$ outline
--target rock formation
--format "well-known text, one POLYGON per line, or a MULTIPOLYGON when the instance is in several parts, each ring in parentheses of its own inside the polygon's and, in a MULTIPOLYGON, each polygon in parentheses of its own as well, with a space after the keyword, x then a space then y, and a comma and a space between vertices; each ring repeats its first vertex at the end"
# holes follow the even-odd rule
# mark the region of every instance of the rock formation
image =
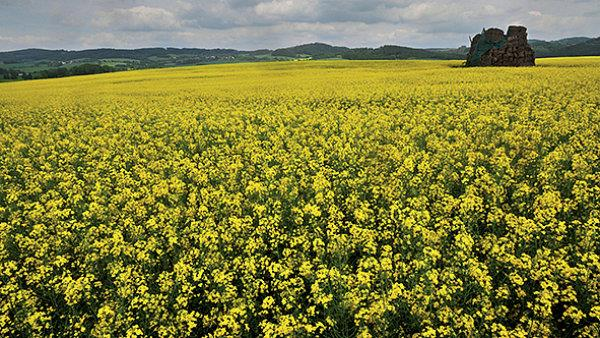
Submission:
POLYGON ((527 42, 527 28, 520 26, 509 26, 506 36, 501 29, 494 28, 483 30, 481 34, 477 34, 471 41, 471 47, 467 57, 467 66, 535 66, 535 61, 534 52, 527 42))

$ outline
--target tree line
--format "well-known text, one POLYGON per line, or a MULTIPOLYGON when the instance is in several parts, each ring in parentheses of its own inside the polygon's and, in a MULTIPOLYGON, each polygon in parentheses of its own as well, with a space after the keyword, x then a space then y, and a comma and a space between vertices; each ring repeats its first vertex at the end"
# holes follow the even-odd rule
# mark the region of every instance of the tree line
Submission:
POLYGON ((0 68, 0 78, 6 80, 26 80, 33 79, 56 78, 80 75, 87 75, 105 73, 117 71, 122 69, 106 65, 90 64, 83 64, 68 68, 64 67, 58 68, 54 68, 31 72, 20 71, 22 70, 0 68))

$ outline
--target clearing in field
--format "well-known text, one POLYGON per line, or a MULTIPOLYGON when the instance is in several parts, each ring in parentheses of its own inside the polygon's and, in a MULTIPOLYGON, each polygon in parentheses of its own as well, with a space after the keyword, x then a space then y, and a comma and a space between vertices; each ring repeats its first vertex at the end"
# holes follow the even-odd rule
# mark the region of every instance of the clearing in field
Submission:
POLYGON ((598 336, 600 328, 600 58, 540 59, 536 68, 459 68, 459 61, 316 61, 221 65, 138 71, 92 76, 0 84, 0 335, 9 336, 303 336, 345 337, 350 336, 598 336))

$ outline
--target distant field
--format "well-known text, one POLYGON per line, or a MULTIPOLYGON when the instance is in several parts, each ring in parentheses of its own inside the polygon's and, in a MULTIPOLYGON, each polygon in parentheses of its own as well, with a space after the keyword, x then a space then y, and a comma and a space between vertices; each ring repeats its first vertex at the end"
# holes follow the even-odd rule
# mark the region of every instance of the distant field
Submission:
POLYGON ((462 68, 459 61, 308 61, 217 65, 148 70, 0 84, 0 335, 7 336, 284 336, 362 337, 445 336, 485 337, 566 336, 599 337, 600 329, 600 57, 540 59, 536 68, 462 68))
POLYGON ((59 62, 46 60, 27 62, 14 63, 0 64, 0 68, 16 70, 28 73, 32 73, 59 68, 70 68, 81 65, 88 64, 95 64, 111 66, 132 67, 137 64, 139 64, 139 61, 131 59, 104 59, 100 60, 82 59, 72 60, 63 63, 59 62))
MULTIPOLYGON (((135 69, 147 69, 173 67, 212 64, 267 61, 280 61, 293 60, 293 58, 284 56, 273 56, 270 54, 254 54, 250 55, 244 54, 235 55, 235 57, 226 55, 216 56, 201 56, 190 54, 175 54, 163 56, 152 56, 144 59, 126 58, 94 58, 70 59, 67 61, 60 61, 41 59, 33 61, 17 62, 4 63, 0 61, 0 69, 14 70, 25 74, 30 73, 34 79, 47 78, 41 73, 45 71, 55 71, 64 68, 68 69, 79 66, 91 64, 105 66, 114 67, 114 71, 119 71, 135 69)), ((26 77, 20 76, 19 79, 29 79, 26 77)))

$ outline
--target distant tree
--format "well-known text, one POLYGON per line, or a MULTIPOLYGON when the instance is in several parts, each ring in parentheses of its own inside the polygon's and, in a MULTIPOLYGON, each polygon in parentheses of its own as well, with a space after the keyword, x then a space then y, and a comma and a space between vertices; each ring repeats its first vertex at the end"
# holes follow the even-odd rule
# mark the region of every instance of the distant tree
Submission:
POLYGON ((69 75, 86 75, 104 73, 111 72, 115 70, 115 68, 108 66, 104 65, 106 66, 95 64, 82 64, 69 69, 69 75))
POLYGON ((68 75, 68 70, 65 68, 53 68, 55 69, 50 69, 41 71, 39 77, 42 78, 55 78, 64 77, 68 75))
POLYGON ((19 79, 19 75, 21 72, 22 71, 11 69, 6 69, 0 68, 0 75, 2 79, 9 80, 14 80, 19 79))
POLYGON ((48 69, 36 72, 23 75, 23 79, 30 79, 57 78, 70 76, 95 74, 104 73, 115 71, 120 69, 111 66, 95 64, 82 64, 71 68, 67 68, 61 67, 48 69))

